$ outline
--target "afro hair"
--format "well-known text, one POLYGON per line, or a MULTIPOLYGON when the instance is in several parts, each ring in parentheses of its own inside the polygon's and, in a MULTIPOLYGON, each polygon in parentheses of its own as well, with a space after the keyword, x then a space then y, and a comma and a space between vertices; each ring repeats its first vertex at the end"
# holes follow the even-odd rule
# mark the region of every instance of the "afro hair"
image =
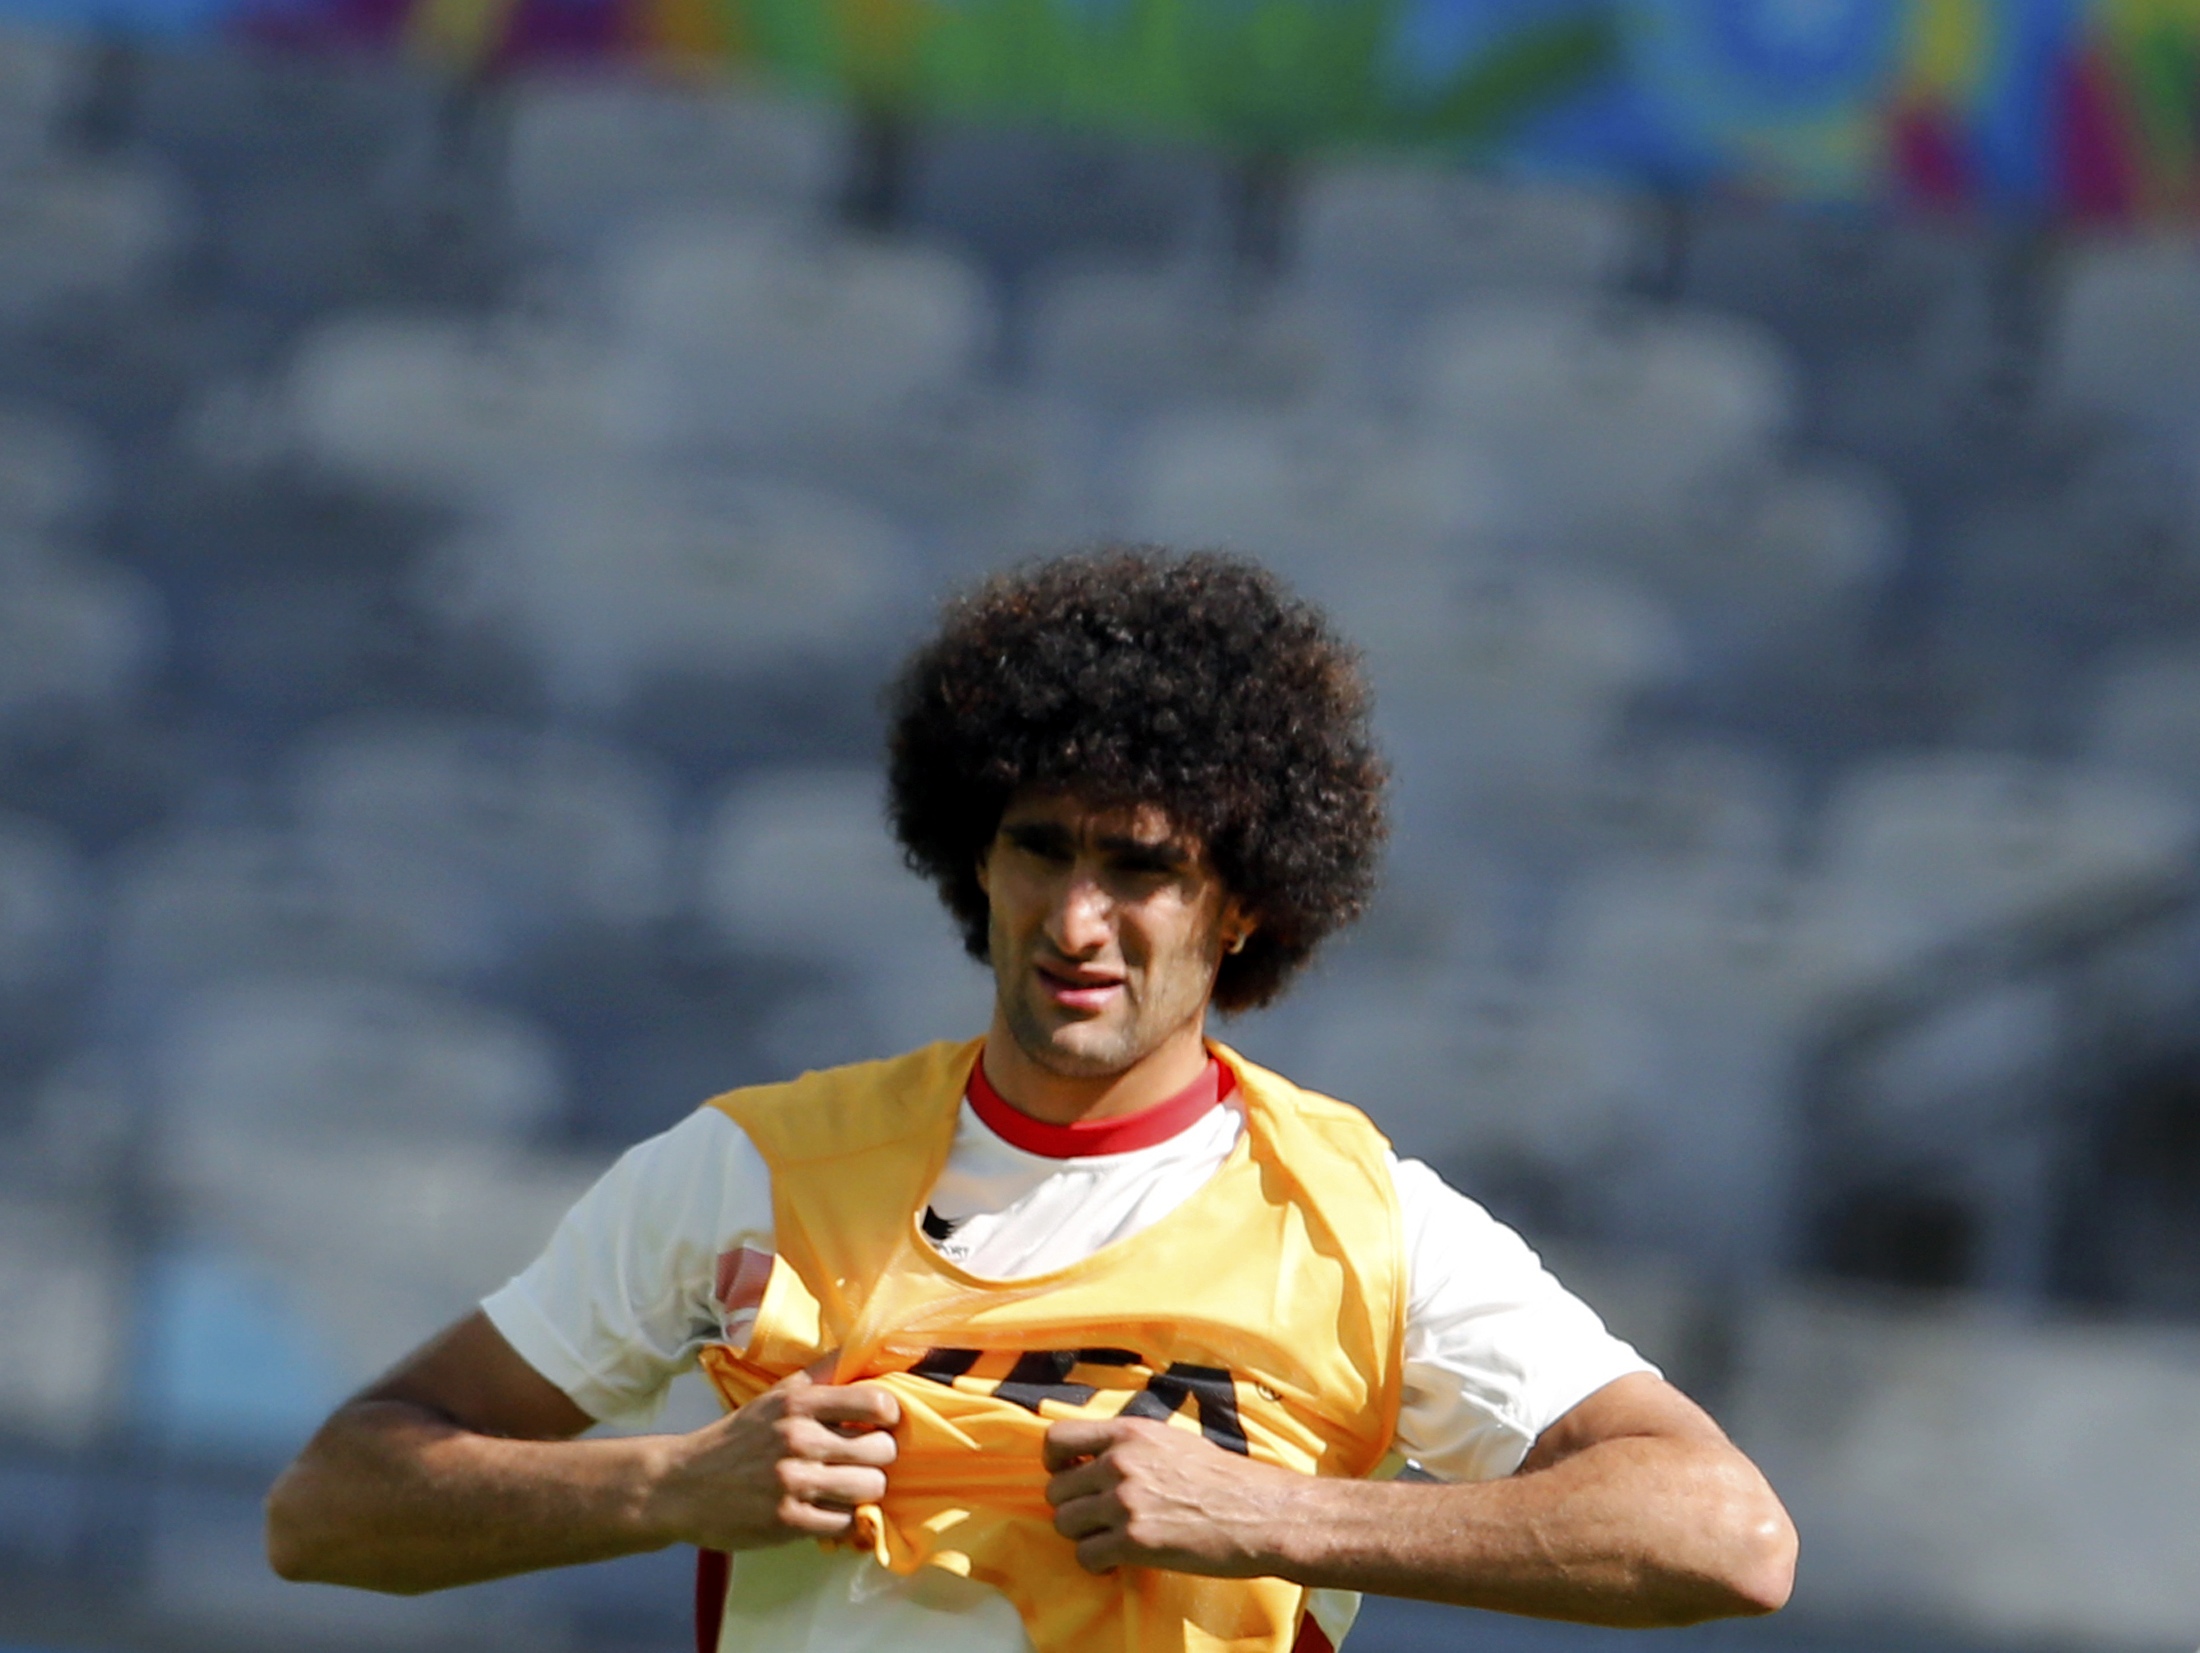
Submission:
POLYGON ((988 904, 976 872, 1010 800, 1024 789, 1063 790, 1094 806, 1152 804, 1201 842, 1225 886, 1259 922, 1243 949, 1223 958, 1212 1000, 1220 1011, 1244 1010, 1271 1002, 1322 941, 1365 911, 1384 837, 1386 770, 1369 733, 1370 696, 1356 655, 1324 617, 1255 562, 1219 554, 1112 548, 1040 562, 993 578, 947 605, 939 631, 910 657, 889 690, 889 818, 911 868, 936 883, 974 958, 987 958, 988 904))

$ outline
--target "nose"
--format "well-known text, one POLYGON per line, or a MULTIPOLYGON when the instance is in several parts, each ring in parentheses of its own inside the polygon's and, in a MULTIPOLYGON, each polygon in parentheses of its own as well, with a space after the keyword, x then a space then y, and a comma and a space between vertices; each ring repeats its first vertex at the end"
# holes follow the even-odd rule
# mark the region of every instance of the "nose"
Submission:
POLYGON ((1048 922, 1049 939, 1066 958, 1087 957, 1103 949, 1112 937, 1113 902, 1092 870, 1074 865, 1062 882, 1048 922))

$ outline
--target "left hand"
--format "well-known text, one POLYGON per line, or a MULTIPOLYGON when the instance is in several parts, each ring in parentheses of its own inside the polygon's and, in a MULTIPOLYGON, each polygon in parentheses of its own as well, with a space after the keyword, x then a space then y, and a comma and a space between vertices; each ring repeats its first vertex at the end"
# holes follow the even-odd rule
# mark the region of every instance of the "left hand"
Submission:
POLYGON ((1266 1577, 1277 1570, 1276 1536, 1289 1516, 1293 1497, 1310 1479, 1224 1450, 1197 1435, 1148 1418, 1056 1421, 1047 1432, 1042 1456, 1052 1476, 1045 1490, 1058 1532, 1075 1542, 1078 1563, 1095 1574, 1134 1564, 1219 1577, 1266 1577))

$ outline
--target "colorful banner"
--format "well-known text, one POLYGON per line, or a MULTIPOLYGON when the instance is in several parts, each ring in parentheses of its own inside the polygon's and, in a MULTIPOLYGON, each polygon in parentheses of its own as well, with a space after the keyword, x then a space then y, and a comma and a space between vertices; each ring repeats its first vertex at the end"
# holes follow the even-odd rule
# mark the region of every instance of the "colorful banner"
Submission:
MULTIPOLYGON (((734 62, 882 107, 1125 129, 1287 152, 1366 143, 1437 146, 1517 171, 1586 173, 1672 189, 1716 188, 1818 200, 1899 200, 1947 210, 2006 210, 2091 220, 2192 217, 2200 204, 2200 0, 229 0, 252 8, 234 21, 258 34, 297 41, 392 40, 470 70, 602 56, 637 57, 688 69, 734 62)), ((191 10, 223 0, 104 0, 105 5, 191 10)), ((73 0, 14 0, 53 9, 73 0)))

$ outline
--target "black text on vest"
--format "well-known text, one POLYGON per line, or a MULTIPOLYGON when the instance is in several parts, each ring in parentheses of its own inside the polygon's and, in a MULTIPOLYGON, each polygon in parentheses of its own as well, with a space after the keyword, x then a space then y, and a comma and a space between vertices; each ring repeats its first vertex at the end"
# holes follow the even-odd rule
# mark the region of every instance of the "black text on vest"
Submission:
MULTIPOLYGON (((1166 1420, 1190 1402, 1204 1437, 1218 1447, 1249 1455, 1249 1444, 1238 1412, 1234 1382, 1227 1369, 1177 1362, 1150 1376, 1116 1415, 1166 1420)), ((1114 1347, 1020 1352, 1008 1372, 994 1384, 992 1394, 1037 1414, 1044 1399, 1081 1409, 1100 1392, 1097 1386, 1070 1381, 1072 1371, 1079 1365, 1134 1369, 1145 1364, 1135 1352, 1114 1347)), ((981 1357, 981 1350, 942 1348, 930 1350, 910 1368, 911 1374, 948 1386, 971 1373, 981 1357)))

